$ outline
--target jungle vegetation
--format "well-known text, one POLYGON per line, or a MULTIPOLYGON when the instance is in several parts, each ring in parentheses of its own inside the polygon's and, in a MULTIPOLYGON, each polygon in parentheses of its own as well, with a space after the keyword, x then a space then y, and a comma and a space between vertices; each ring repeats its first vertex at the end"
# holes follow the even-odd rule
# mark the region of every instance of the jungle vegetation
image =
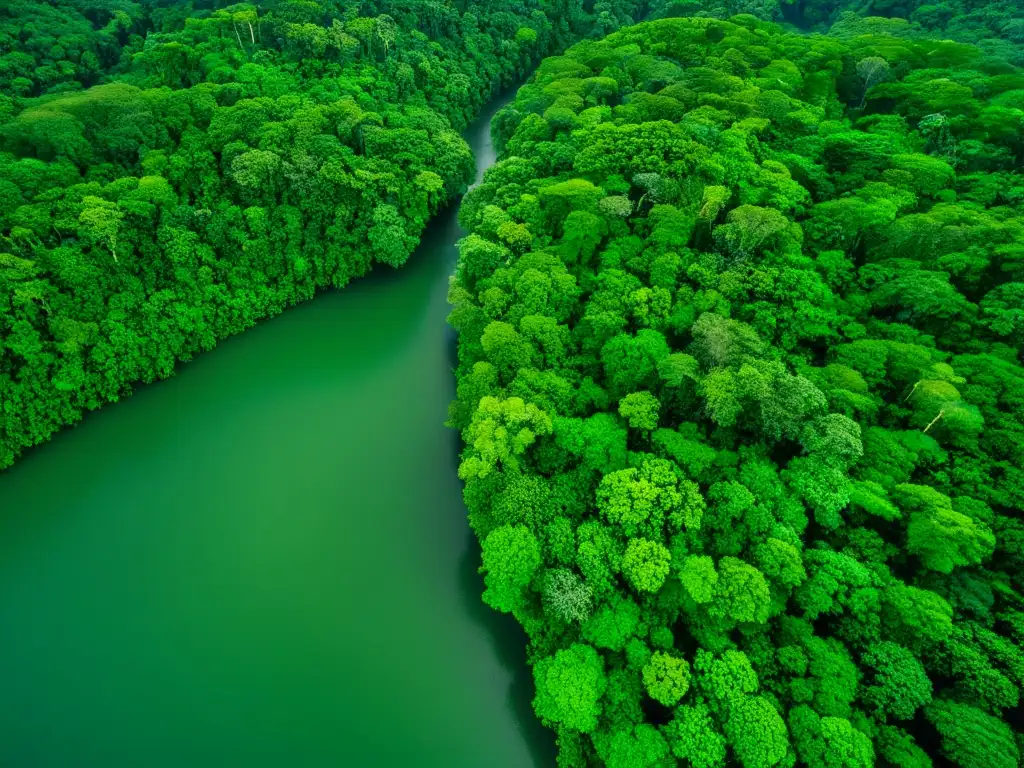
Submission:
POLYGON ((256 5, 154 0, 13 0, 0 6, 0 468, 88 410, 126 395, 135 384, 169 376, 177 364, 326 287, 342 287, 378 263, 399 266, 408 258, 431 214, 465 189, 475 163, 459 133, 497 89, 519 82, 541 57, 587 35, 602 35, 632 20, 638 1, 615 0, 583 5, 579 0, 518 4, 489 0, 452 4, 407 0, 355 3, 338 0, 273 0, 256 5))
POLYGON ((449 417, 465 441, 460 468, 471 525, 481 541, 486 603, 515 617, 528 633, 537 715, 557 732, 560 767, 742 766, 1015 768, 1020 762, 1024 676, 1024 216, 1024 73, 988 47, 888 33, 886 20, 866 20, 858 34, 795 34, 748 14, 730 19, 667 18, 630 27, 546 60, 492 126, 503 157, 463 201, 459 266, 450 288, 451 324, 459 331, 458 396, 449 417))
POLYGON ((0 468, 84 413, 174 371, 175 365, 301 300, 408 257, 431 214, 464 192, 474 162, 458 133, 497 89, 518 81, 544 56, 584 39, 563 56, 547 59, 492 126, 503 159, 461 205, 465 237, 450 294, 458 337, 458 396, 449 418, 465 439, 460 469, 471 525, 481 541, 486 603, 515 617, 528 633, 538 716, 558 733, 560 766, 851 766, 1010 768, 1020 765, 1024 636, 1024 174, 1024 17, 1015 1, 743 0, 484 2, 273 0, 258 5, 154 0, 11 0, 0 11, 0 468))
POLYGON ((975 44, 988 54, 1001 57, 1018 65, 1024 64, 1024 5, 1014 0, 947 0, 938 4, 926 0, 667 0, 652 7, 655 16, 709 16, 723 18, 738 14, 749 14, 763 20, 785 22, 806 31, 815 31, 841 37, 848 37, 866 34, 880 34, 921 39, 948 39, 975 44))

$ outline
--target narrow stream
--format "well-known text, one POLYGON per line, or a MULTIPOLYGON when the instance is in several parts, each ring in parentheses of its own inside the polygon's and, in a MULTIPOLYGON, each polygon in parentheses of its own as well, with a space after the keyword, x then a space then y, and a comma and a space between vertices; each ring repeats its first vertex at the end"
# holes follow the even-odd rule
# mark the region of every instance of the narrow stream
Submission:
MULTIPOLYGON (((454 467, 457 436, 442 427, 454 391, 445 295, 460 232, 454 207, 435 219, 410 263, 400 271, 387 270, 283 314, 184 366, 176 378, 140 389, 136 395, 91 417, 30 454, 0 478, 0 676, 0 764, 25 768, 210 768, 418 766, 492 768, 554 765, 553 744, 530 712, 531 687, 519 626, 482 605, 477 548, 469 532, 454 467)), ((509 93, 466 132, 482 168, 494 162, 487 124, 509 93)))

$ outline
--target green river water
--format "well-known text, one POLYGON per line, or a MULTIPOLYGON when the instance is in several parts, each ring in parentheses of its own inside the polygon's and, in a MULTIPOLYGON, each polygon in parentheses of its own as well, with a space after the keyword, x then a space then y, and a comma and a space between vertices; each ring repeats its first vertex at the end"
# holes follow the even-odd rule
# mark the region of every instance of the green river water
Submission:
MULTIPOLYGON (((553 743, 529 711, 533 685, 524 663, 522 632, 510 618, 493 613, 480 602, 479 552, 468 528, 455 471, 457 436, 442 426, 454 388, 445 295, 460 232, 453 209, 439 215, 406 268, 379 271, 339 292, 328 293, 234 339, 183 367, 179 374, 98 413, 34 451, 0 477, 0 765, 15 768, 246 768, 400 766, 494 768, 553 765, 553 743)), ((466 134, 483 168, 494 161, 487 126, 501 99, 466 134)))

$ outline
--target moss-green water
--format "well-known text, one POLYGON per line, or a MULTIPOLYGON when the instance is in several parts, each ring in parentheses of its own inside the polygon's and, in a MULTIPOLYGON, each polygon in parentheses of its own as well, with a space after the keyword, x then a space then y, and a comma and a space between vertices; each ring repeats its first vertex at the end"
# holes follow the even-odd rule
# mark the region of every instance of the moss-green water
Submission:
MULTIPOLYGON (((445 295, 459 231, 451 210, 433 224, 421 248, 401 272, 384 272, 295 309, 185 366, 177 378, 148 387, 31 453, 0 478, 0 702, 0 765, 129 768, 333 766, 526 766, 552 764, 550 741, 528 711, 532 687, 523 661, 521 631, 480 604, 477 548, 471 541, 453 465, 456 437, 441 426, 452 394, 445 295)), ((493 161, 484 119, 467 134, 482 165, 493 161)))

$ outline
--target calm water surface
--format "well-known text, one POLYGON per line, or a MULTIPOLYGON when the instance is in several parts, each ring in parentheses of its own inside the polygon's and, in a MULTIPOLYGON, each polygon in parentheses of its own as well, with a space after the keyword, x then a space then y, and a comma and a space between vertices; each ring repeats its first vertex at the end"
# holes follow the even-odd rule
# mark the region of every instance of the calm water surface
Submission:
MULTIPOLYGON (((38 448, 0 478, 0 765, 22 768, 154 768, 360 766, 524 767, 553 765, 552 742, 529 712, 531 690, 518 625, 481 605, 477 549, 468 531, 454 467, 456 437, 442 426, 453 393, 445 296, 459 231, 453 210, 439 216, 405 269, 380 273, 288 312, 186 365, 175 379, 153 385, 38 448)), ((486 116, 466 133, 482 166, 493 163, 486 116)))

